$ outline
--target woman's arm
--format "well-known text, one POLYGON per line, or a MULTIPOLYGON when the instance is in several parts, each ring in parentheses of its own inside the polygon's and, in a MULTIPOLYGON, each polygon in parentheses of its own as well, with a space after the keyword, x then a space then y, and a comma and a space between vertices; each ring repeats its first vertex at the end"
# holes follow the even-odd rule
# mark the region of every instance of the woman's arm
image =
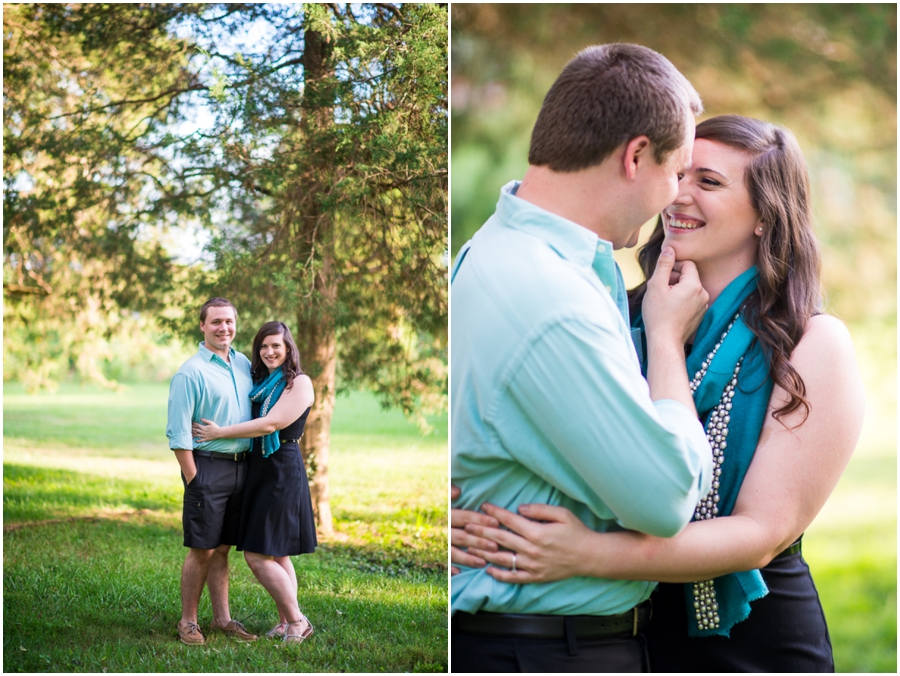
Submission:
MULTIPOLYGON (((861 431, 864 408, 864 394, 849 333, 841 322, 829 316, 813 317, 791 357, 791 362, 805 383, 810 412, 804 423, 802 409, 784 417, 784 426, 770 415, 787 400, 784 390, 775 386, 755 456, 744 480, 732 516, 688 524, 684 531, 670 540, 631 532, 593 533, 564 509, 542 505, 521 506, 521 514, 551 523, 528 522, 513 514, 487 505, 483 509, 506 526, 522 530, 523 538, 506 531, 475 525, 465 526, 468 533, 487 538, 517 552, 517 573, 494 568, 489 570, 496 579, 509 582, 537 582, 578 575, 609 578, 685 582, 707 579, 731 572, 762 567, 803 533, 831 493, 849 461, 861 431)), ((513 558, 509 552, 494 553, 471 548, 468 553, 510 568, 513 558)))
POLYGON ((260 437, 285 428, 297 419, 314 402, 314 394, 311 379, 302 373, 296 377, 291 388, 284 391, 266 416, 249 421, 229 426, 220 427, 213 421, 202 419, 205 425, 193 424, 194 436, 202 441, 224 438, 251 438, 260 437))

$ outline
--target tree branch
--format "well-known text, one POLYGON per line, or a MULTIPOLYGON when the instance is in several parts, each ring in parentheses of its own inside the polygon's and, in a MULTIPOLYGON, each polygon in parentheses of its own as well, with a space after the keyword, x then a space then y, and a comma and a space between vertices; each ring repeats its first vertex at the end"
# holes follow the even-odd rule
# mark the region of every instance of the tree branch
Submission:
POLYGON ((391 13, 399 20, 403 21, 403 16, 399 8, 393 4, 385 3, 374 3, 376 7, 379 7, 391 13))
POLYGON ((46 289, 39 287, 14 284, 4 284, 3 287, 4 291, 10 293, 37 295, 49 295, 49 293, 46 289))
POLYGON ((89 114, 110 108, 126 105, 136 105, 154 102, 164 97, 169 95, 173 98, 181 94, 191 91, 208 90, 207 86, 200 84, 196 84, 185 88, 173 88, 165 91, 155 96, 149 97, 142 99, 124 99, 86 110, 77 111, 66 113, 48 118, 48 120, 54 120, 81 114, 89 114))

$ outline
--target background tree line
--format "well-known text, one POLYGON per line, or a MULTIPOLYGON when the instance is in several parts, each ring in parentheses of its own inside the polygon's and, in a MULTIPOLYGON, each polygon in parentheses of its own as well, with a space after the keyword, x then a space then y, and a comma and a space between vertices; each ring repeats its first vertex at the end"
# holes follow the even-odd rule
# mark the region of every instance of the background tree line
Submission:
POLYGON ((229 297, 239 309, 238 348, 248 351, 256 326, 270 319, 285 319, 297 337, 303 369, 312 377, 317 396, 302 442, 321 528, 331 530, 327 480, 330 423, 337 389, 366 385, 409 414, 443 409, 446 396, 447 7, 410 4, 147 4, 25 4, 4 6, 4 375, 38 388, 73 374, 109 385, 114 377, 165 375, 181 355, 172 338, 196 345, 198 305, 213 294, 229 297))

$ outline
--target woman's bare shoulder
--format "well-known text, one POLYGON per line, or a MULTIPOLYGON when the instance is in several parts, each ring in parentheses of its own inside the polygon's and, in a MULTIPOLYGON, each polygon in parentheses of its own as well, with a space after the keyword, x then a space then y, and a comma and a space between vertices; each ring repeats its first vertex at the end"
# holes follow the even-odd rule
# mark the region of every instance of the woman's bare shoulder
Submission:
POLYGON ((823 365, 829 360, 854 357, 853 343, 847 326, 839 319, 830 315, 820 314, 813 317, 808 321, 803 334, 791 357, 792 364, 797 360, 813 359, 823 365))
POLYGON ((290 391, 294 396, 303 397, 314 397, 313 385, 311 379, 305 374, 300 373, 294 379, 290 391))
POLYGON ((835 317, 823 314, 811 318, 801 339, 790 358, 790 362, 804 382, 808 400, 814 407, 833 402, 836 408, 832 415, 841 418, 847 417, 855 419, 863 414, 864 389, 850 332, 844 323, 835 317))
POLYGON ((311 378, 307 375, 303 373, 299 373, 295 378, 294 383, 304 388, 308 388, 312 389, 313 386, 311 378))

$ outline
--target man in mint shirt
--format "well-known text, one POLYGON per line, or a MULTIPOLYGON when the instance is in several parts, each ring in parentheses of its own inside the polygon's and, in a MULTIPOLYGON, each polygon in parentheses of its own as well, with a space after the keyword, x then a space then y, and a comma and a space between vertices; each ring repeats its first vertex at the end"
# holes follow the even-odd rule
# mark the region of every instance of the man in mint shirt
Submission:
POLYGON ((251 439, 224 439, 194 444, 190 425, 204 418, 230 425, 251 420, 250 392, 252 385, 249 360, 231 347, 236 331, 236 308, 224 298, 212 298, 203 305, 200 312, 200 329, 204 337, 196 354, 185 362, 172 379, 169 392, 167 436, 181 468, 184 491, 183 517, 184 545, 190 548, 183 566, 181 582, 182 617, 177 626, 180 640, 189 645, 200 645, 206 642, 198 623, 198 606, 204 585, 208 584, 213 614, 211 628, 245 641, 257 639, 241 623, 231 618, 228 599, 228 552, 236 543, 251 439))
MULTIPOLYGON (((669 286, 675 252, 664 251, 643 303, 651 370, 644 381, 631 338, 624 285, 611 250, 636 244, 640 227, 676 198, 679 176, 690 166, 695 114, 702 112, 699 97, 684 77, 661 55, 637 45, 607 45, 585 49, 568 64, 546 97, 533 132, 527 174, 502 189, 496 212, 459 253, 452 277, 451 433, 452 481, 463 491, 456 507, 472 510, 487 501, 514 511, 522 503, 565 505, 594 530, 631 529, 659 536, 673 536, 688 523, 698 500, 710 487, 711 452, 691 398, 682 347, 701 319, 707 299, 691 262, 683 264, 678 281, 669 286)), ((463 568, 452 579, 452 671, 646 671, 646 653, 638 635, 649 614, 646 605, 653 583, 579 578, 536 585, 509 585, 493 580, 483 568, 463 568)))

